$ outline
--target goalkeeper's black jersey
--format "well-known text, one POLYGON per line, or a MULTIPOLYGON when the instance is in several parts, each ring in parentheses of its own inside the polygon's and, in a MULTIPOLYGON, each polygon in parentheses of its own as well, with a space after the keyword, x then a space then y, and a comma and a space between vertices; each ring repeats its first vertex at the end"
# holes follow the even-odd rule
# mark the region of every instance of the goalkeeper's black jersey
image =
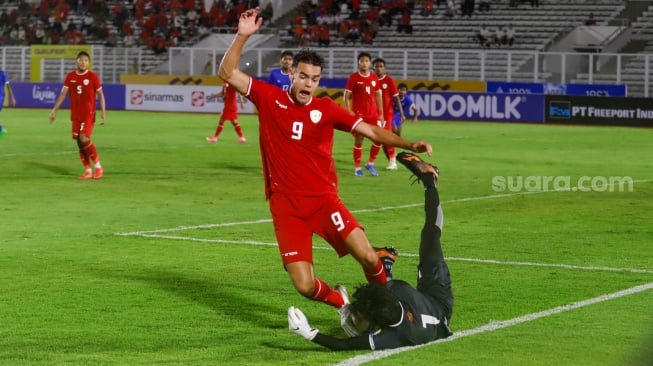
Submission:
POLYGON ((370 348, 374 350, 393 348, 416 345, 425 343, 452 335, 448 325, 450 320, 446 308, 432 298, 420 292, 402 280, 393 280, 387 284, 400 301, 403 311, 403 315, 400 322, 392 326, 383 328, 375 333, 369 335, 370 348))

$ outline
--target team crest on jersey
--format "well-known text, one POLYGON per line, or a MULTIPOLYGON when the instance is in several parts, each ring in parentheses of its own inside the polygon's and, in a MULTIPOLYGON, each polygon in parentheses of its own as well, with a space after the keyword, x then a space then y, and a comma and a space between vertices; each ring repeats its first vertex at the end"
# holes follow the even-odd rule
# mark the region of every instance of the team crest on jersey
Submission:
POLYGON ((383 82, 382 87, 383 89, 387 89, 388 85, 384 83, 383 82))
POLYGON ((313 123, 317 123, 321 120, 322 116, 322 112, 318 110, 313 110, 311 111, 310 112, 310 118, 313 123))
POLYGON ((376 87, 376 81, 372 81, 371 83, 373 87, 376 87))
POLYGON ((406 311, 407 320, 411 323, 413 323, 415 320, 412 312, 410 311, 406 311))
POLYGON ((84 79, 83 82, 83 83, 85 86, 89 85, 90 81, 88 79, 84 79))

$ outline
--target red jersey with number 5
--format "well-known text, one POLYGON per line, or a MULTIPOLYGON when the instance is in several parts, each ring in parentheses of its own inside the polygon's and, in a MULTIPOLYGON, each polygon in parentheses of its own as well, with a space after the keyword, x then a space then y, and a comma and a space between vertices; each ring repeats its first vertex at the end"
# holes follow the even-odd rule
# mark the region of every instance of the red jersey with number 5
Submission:
POLYGON ((292 195, 315 196, 337 193, 337 179, 335 163, 332 156, 334 139, 334 129, 351 133, 361 120, 359 116, 353 116, 329 98, 313 98, 305 105, 296 104, 287 92, 277 87, 250 77, 248 89, 245 94, 259 110, 259 139, 266 190, 266 195, 268 199, 273 191, 292 195))
POLYGON ((64 86, 69 88, 71 120, 94 121, 94 115, 96 111, 96 92, 102 88, 101 82, 97 74, 89 70, 80 74, 76 71, 69 72, 64 81, 64 86))

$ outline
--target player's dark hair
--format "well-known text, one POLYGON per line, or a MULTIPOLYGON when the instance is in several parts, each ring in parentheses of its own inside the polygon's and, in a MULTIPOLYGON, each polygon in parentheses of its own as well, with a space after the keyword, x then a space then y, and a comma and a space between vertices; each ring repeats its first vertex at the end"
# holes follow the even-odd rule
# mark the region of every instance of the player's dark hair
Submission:
POLYGON ((386 63, 384 59, 379 57, 379 58, 374 59, 372 62, 373 65, 376 65, 378 63, 382 63, 385 67, 386 63))
POLYGON ((371 60, 372 58, 370 53, 366 52, 361 52, 358 56, 357 60, 359 61, 362 59, 360 58, 366 57, 371 60))
POLYGON ((90 55, 85 51, 81 51, 77 54, 76 59, 79 59, 79 57, 84 56, 85 56, 90 59, 90 55))
POLYGON ((281 54, 281 58, 286 57, 284 56, 289 56, 293 57, 294 56, 292 51, 286 50, 284 50, 281 54))
POLYGON ((294 55, 293 60, 293 68, 297 68, 299 62, 309 64, 315 66, 319 66, 323 71, 325 62, 323 57, 314 51, 308 48, 304 48, 294 55))
POLYGON ((397 87, 398 89, 402 88, 406 88, 406 89, 408 88, 406 84, 404 83, 400 83, 397 87))
POLYGON ((394 324, 400 320, 402 312, 401 306, 398 299, 390 289, 384 285, 376 283, 368 283, 357 288, 353 295, 353 299, 351 306, 354 310, 362 314, 369 323, 380 328, 394 324))

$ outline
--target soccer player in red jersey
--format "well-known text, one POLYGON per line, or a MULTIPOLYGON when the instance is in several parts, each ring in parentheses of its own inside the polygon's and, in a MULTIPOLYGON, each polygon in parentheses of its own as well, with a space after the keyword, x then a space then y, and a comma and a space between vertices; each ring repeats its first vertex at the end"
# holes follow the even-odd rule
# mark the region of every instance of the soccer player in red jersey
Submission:
POLYGON ((223 97, 223 110, 217 127, 213 136, 206 137, 207 141, 214 143, 218 141, 219 136, 223 130, 226 121, 230 121, 232 124, 238 136, 238 143, 245 143, 246 141, 241 127, 238 121, 238 102, 240 102, 241 109, 244 109, 244 103, 242 95, 225 82, 221 92, 210 95, 209 98, 223 97))
MULTIPOLYGON (((371 55, 366 52, 361 52, 358 57, 358 71, 349 76, 343 96, 345 108, 354 114, 362 118, 366 123, 383 127, 384 123, 382 96, 379 79, 371 70, 371 55)), ((354 143, 353 154, 355 169, 355 175, 360 177, 364 176, 361 166, 363 140, 363 136, 358 133, 354 133, 354 143)), ((381 147, 378 143, 373 142, 371 147, 368 161, 365 166, 372 176, 379 176, 374 164, 381 147)))
MULTIPOLYGON (((351 254, 361 265, 368 282, 386 283, 386 278, 381 260, 374 250, 359 223, 338 197, 337 176, 333 156, 334 130, 360 134, 379 144, 391 145, 416 152, 432 153, 431 145, 424 141, 410 142, 382 128, 362 122, 361 118, 353 115, 328 98, 318 98, 313 96, 322 75, 324 59, 312 50, 302 50, 294 56, 290 90, 286 91, 245 74, 238 67, 245 43, 262 25, 257 6, 241 14, 236 35, 221 62, 218 75, 253 102, 259 112, 259 139, 266 193, 282 261, 296 290, 302 295, 312 300, 324 302, 341 310, 348 301, 345 288, 337 285, 334 289, 315 276, 313 268, 312 239, 314 233, 326 240, 340 256, 351 254)), ((341 311, 341 319, 347 314, 341 311)))
POLYGON ((106 105, 101 82, 97 74, 89 70, 90 56, 86 51, 80 51, 76 58, 76 70, 67 74, 61 91, 49 116, 50 123, 55 123, 56 113, 70 91, 70 109, 72 125, 72 136, 77 142, 80 157, 85 169, 84 173, 79 179, 100 179, 103 175, 103 169, 95 146, 90 139, 94 128, 96 116, 96 97, 100 101, 102 125, 106 122, 106 105), (90 168, 93 163, 93 170, 90 168))
MULTIPOLYGON (((394 116, 393 99, 395 104, 400 106, 399 92, 396 84, 393 78, 386 73, 386 64, 384 59, 380 58, 376 58, 372 63, 374 68, 375 73, 379 79, 382 93, 383 107, 383 114, 385 123, 384 128, 392 132, 392 123, 394 116)), ((384 145, 383 149, 389 163, 386 169, 389 170, 397 170, 396 157, 396 153, 394 147, 384 145)), ((403 111, 401 111, 402 116, 402 120, 404 120, 403 111)))

